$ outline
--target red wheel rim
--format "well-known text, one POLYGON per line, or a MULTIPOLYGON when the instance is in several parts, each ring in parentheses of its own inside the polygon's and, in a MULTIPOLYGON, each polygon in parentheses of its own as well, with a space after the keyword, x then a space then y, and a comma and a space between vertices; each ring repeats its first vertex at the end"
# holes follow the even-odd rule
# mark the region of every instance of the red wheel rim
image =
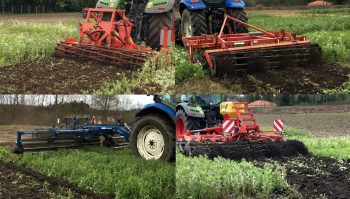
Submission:
POLYGON ((183 139, 185 132, 185 127, 184 122, 182 118, 178 118, 177 122, 176 123, 176 136, 178 141, 181 141, 183 139))

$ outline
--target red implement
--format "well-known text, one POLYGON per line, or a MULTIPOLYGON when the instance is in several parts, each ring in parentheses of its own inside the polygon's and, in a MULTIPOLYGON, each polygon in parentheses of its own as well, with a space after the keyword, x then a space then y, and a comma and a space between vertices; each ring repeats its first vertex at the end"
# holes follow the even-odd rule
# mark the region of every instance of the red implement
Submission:
POLYGON ((281 124, 280 120, 274 120, 279 123, 278 130, 272 131, 264 131, 260 130, 259 126, 256 121, 252 112, 247 103, 243 102, 239 103, 235 103, 234 108, 237 112, 237 118, 229 118, 229 115, 224 115, 224 119, 219 125, 202 129, 194 130, 186 130, 183 119, 177 119, 176 130, 177 141, 196 142, 241 142, 246 141, 250 142, 255 141, 283 141, 284 136, 284 132, 283 123, 281 124))
POLYGON ((124 11, 115 9, 93 8, 86 9, 87 13, 86 19, 84 24, 79 23, 79 40, 72 38, 68 38, 63 42, 59 43, 56 49, 56 54, 75 58, 90 59, 105 62, 116 65, 122 65, 142 67, 147 58, 149 58, 152 54, 151 48, 137 45, 133 42, 131 35, 132 24, 125 15, 124 11))
POLYGON ((212 75, 223 75, 234 71, 234 72, 247 70, 258 67, 276 68, 286 64, 298 65, 307 64, 321 58, 321 51, 319 47, 309 41, 303 36, 297 36, 294 34, 284 30, 276 31, 267 31, 243 22, 237 19, 225 14, 224 21, 219 34, 196 36, 184 38, 182 40, 189 53, 190 57, 193 62, 200 61, 197 56, 204 57, 207 66, 212 75), (252 33, 234 33, 226 30, 231 30, 229 21, 234 21, 259 32, 252 33), (202 52, 204 48, 204 54, 202 52))

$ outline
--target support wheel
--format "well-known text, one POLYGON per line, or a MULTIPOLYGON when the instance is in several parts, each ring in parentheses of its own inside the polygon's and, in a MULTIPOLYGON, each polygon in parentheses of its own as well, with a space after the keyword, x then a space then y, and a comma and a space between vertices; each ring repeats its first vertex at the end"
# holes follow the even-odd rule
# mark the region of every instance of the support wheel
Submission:
POLYGON ((155 14, 151 14, 149 17, 149 22, 147 43, 152 49, 156 50, 160 50, 161 46, 161 31, 166 25, 170 31, 171 30, 173 29, 173 25, 175 22, 175 14, 173 10, 163 13, 155 14))
POLYGON ((200 10, 190 11, 187 9, 185 9, 182 14, 181 19, 181 31, 182 37, 199 36, 202 34, 207 34, 207 27, 205 11, 204 10, 200 10))
MULTIPOLYGON (((229 8, 227 10, 228 15, 237 19, 241 21, 247 23, 248 21, 248 17, 247 19, 246 13, 243 9, 239 9, 229 8)), ((241 24, 235 22, 231 22, 232 31, 235 33, 248 33, 248 28, 245 26, 241 24)))
POLYGON ((102 143, 102 145, 107 147, 111 147, 115 145, 115 143, 112 138, 105 138, 102 143))
POLYGON ((170 119, 163 115, 157 114, 149 114, 143 116, 136 121, 131 135, 131 148, 134 155, 141 157, 145 159, 151 159, 171 161, 175 159, 175 127, 173 123, 170 119))

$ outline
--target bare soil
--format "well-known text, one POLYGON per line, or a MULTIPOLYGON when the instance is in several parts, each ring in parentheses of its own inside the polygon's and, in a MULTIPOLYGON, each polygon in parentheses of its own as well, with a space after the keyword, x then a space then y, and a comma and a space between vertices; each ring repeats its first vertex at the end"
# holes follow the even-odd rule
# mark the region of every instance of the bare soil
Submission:
POLYGON ((24 167, 17 166, 13 164, 0 161, 0 198, 24 198, 28 199, 65 198, 72 198, 105 199, 114 198, 114 195, 96 193, 90 190, 83 189, 73 184, 61 179, 55 177, 51 177, 40 174, 40 173, 24 167))
POLYGON ((88 61, 67 59, 52 57, 50 58, 42 59, 18 64, 0 68, 0 90, 2 94, 11 93, 18 93, 45 94, 54 93, 58 94, 77 93, 81 93, 85 92, 90 93, 101 88, 102 84, 107 81, 111 82, 115 82, 137 70, 136 68, 124 67, 119 67, 88 61))
POLYGON ((293 186, 302 194, 302 198, 317 198, 340 199, 344 199, 349 197, 350 193, 350 160, 345 161, 341 162, 337 160, 332 158, 312 156, 298 156, 291 158, 281 158, 277 160, 274 160, 286 167, 287 171, 287 175, 286 178, 289 184, 293 186))
POLYGON ((285 126, 291 127, 299 129, 303 129, 309 131, 312 135, 319 136, 350 136, 350 125, 349 120, 350 116, 350 112, 346 112, 342 113, 325 113, 289 114, 282 113, 276 114, 254 114, 255 117, 258 123, 262 128, 264 130, 273 130, 273 121, 276 119, 283 119, 285 122, 285 126))
POLYGON ((177 82, 177 93, 208 93, 208 89, 213 93, 224 93, 229 92, 244 93, 278 93, 301 94, 310 94, 321 93, 326 89, 333 89, 338 88, 345 82, 349 81, 350 68, 348 65, 335 63, 324 63, 317 67, 289 67, 252 73, 243 72, 241 73, 229 75, 225 77, 217 77, 209 79, 210 80, 183 82, 177 82))

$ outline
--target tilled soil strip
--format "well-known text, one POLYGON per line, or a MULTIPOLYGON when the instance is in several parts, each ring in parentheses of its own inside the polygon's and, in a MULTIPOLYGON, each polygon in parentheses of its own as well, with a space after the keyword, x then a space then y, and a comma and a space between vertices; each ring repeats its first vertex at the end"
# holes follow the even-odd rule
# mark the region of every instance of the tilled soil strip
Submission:
MULTIPOLYGON (((96 193, 91 190, 81 188, 65 180, 56 177, 46 176, 42 174, 31 169, 19 166, 9 163, 0 160, 0 172, 3 172, 7 174, 12 173, 21 173, 31 177, 38 182, 42 183, 47 182, 49 183, 49 187, 50 191, 53 191, 57 193, 62 192, 62 188, 68 189, 69 190, 79 195, 84 196, 88 198, 105 199, 110 199, 114 198, 114 194, 104 194, 96 193)), ((34 195, 35 194, 35 190, 30 190, 32 191, 34 195)), ((11 194, 16 194, 21 195, 21 193, 13 193, 11 194)))

